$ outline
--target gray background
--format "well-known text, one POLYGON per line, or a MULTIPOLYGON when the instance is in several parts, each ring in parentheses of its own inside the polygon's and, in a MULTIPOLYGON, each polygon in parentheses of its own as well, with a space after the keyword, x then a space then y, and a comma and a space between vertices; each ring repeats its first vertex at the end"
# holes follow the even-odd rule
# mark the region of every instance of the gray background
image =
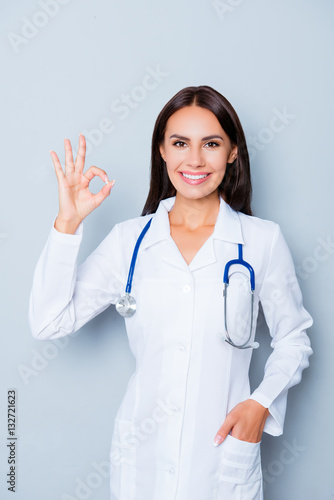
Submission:
MULTIPOLYGON (((98 245, 115 223, 140 214, 148 189, 151 133, 159 111, 171 96, 187 85, 209 84, 230 99, 242 122, 250 149, 254 195, 253 208, 256 215, 279 223, 291 249, 307 309, 314 318, 314 325, 309 331, 314 352, 300 385, 290 390, 284 435, 279 437, 263 436, 262 454, 266 500, 326 500, 334 497, 332 462, 333 365, 333 211, 332 130, 333 98, 333 3, 328 0, 285 0, 167 1, 128 2, 75 0, 21 1, 2 3, 1 38, 2 77, 1 82, 1 222, 0 227, 1 287, 0 497, 36 500, 108 499, 109 481, 106 473, 96 472, 96 465, 107 461, 114 418, 134 366, 122 321, 111 307, 81 329, 78 335, 55 342, 39 342, 31 337, 27 320, 28 301, 34 269, 58 210, 57 183, 48 149, 53 149, 64 160, 63 138, 68 137, 76 150, 80 131, 86 134, 87 141, 106 118, 113 124, 113 132, 95 132, 86 164, 102 167, 117 181, 110 197, 84 221, 84 238, 79 256, 80 262, 98 245), (17 494, 7 492, 7 389, 17 390, 17 494), (278 130, 272 117, 285 113, 278 130), (122 112, 118 108, 125 95, 131 97, 122 112), (155 77, 145 76, 155 71, 155 77)), ((269 351, 268 333, 260 316, 259 337, 262 349, 254 353, 251 373, 253 388, 260 381, 264 363, 269 351)), ((91 184, 94 192, 103 185, 98 179, 91 184)))

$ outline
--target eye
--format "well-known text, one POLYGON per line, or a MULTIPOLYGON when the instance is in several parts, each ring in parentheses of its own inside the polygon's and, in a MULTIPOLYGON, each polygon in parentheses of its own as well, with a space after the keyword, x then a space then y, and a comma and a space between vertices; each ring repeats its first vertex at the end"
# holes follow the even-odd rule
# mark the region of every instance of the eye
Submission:
POLYGON ((178 140, 179 141, 176 141, 172 144, 180 148, 183 148, 184 145, 186 145, 186 143, 182 141, 178 140))
POLYGON ((218 143, 214 141, 209 141, 211 142, 206 143, 206 147, 207 146, 214 148, 219 146, 219 143, 218 143))

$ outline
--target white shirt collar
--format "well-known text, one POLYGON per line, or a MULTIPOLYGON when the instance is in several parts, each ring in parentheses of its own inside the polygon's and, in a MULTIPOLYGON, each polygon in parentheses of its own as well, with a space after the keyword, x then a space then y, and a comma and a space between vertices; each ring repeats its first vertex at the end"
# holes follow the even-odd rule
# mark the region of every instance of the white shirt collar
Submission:
MULTIPOLYGON (((238 213, 234 210, 220 197, 220 207, 216 222, 214 231, 212 235, 213 239, 218 239, 234 243, 244 243, 240 219, 238 213)), ((170 238, 170 227, 168 213, 172 208, 175 202, 175 196, 161 201, 155 214, 152 214, 153 219, 149 230, 142 243, 142 247, 146 248, 156 243, 170 238)))

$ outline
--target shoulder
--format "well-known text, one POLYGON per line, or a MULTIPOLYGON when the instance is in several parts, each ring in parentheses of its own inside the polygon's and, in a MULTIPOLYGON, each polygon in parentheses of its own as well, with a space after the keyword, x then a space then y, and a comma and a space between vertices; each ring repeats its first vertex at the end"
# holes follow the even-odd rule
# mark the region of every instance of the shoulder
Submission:
POLYGON ((142 216, 116 223, 97 247, 93 253, 96 256, 108 256, 109 261, 117 264, 118 265, 133 252, 134 246, 141 232, 145 225, 152 216, 142 216))
POLYGON ((256 216, 252 216, 244 214, 245 213, 237 212, 242 226, 243 231, 255 233, 258 237, 265 238, 273 238, 274 236, 280 229, 279 225, 275 222, 270 220, 261 218, 256 216))
POLYGON ((268 269, 272 269, 274 273, 288 272, 290 275, 294 267, 292 256, 289 247, 279 224, 273 221, 254 216, 249 216, 244 214, 238 213, 242 227, 242 231, 245 243, 251 249, 253 259, 257 260, 259 269, 264 270, 265 274, 258 272, 261 282, 267 274, 268 269))
POLYGON ((116 224, 111 232, 115 232, 117 235, 118 242, 121 247, 134 245, 145 226, 153 216, 154 214, 149 215, 141 216, 125 220, 116 224))
POLYGON ((257 251, 263 255, 266 254, 270 254, 279 237, 282 237, 281 229, 278 223, 273 221, 255 216, 248 215, 238 212, 239 219, 242 227, 242 233, 246 244, 248 243, 258 250, 257 251))
POLYGON ((141 216, 126 220, 122 222, 117 223, 115 227, 117 227, 117 230, 121 233, 125 233, 129 232, 134 234, 142 230, 148 221, 152 218, 154 214, 150 214, 150 215, 141 216))
POLYGON ((138 238, 141 231, 153 215, 149 215, 147 216, 141 216, 116 223, 109 231, 105 237, 102 243, 106 245, 112 245, 123 242, 127 243, 131 243, 132 240, 138 238))

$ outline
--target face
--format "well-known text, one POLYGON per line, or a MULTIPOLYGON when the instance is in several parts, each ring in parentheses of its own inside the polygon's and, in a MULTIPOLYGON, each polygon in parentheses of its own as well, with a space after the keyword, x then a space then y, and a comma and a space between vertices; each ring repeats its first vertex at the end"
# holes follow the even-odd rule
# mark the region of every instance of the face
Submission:
POLYGON ((163 143, 160 146, 160 153, 166 163, 167 172, 171 182, 179 195, 191 199, 203 198, 214 193, 218 194, 218 187, 222 182, 226 169, 226 164, 234 161, 237 154, 237 147, 232 145, 229 138, 222 128, 216 116, 208 109, 196 106, 187 106, 177 111, 168 119, 163 143))

